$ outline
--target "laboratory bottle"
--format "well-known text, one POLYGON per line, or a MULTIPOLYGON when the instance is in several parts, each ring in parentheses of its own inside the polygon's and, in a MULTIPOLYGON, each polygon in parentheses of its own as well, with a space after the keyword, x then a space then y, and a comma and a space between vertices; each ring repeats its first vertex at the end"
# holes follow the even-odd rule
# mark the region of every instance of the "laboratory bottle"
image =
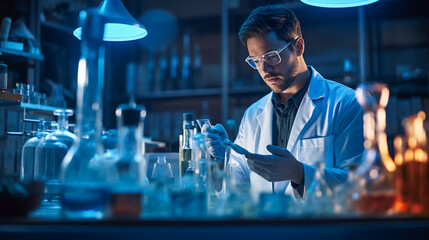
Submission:
POLYGON ((7 65, 2 61, 0 61, 0 92, 6 92, 7 90, 8 72, 7 65))
POLYGON ((426 132, 424 128, 424 121, 426 117, 425 113, 422 111, 417 114, 407 117, 404 121, 405 133, 404 137, 397 136, 394 141, 395 151, 395 162, 397 165, 395 180, 395 185, 398 195, 397 201, 395 203, 395 211, 402 213, 409 213, 417 215, 425 214, 425 215, 429 213, 429 172, 427 142, 426 132))
POLYGON ((309 187, 305 197, 305 202, 306 208, 305 210, 308 215, 320 216, 321 215, 329 215, 333 213, 333 193, 331 188, 327 184, 324 178, 324 173, 325 163, 322 161, 317 161, 316 166, 314 177, 309 187))
POLYGON ((193 113, 184 113, 183 116, 183 137, 181 151, 180 167, 181 171, 180 171, 182 176, 186 173, 192 174, 194 170, 194 167, 192 163, 192 158, 193 138, 194 134, 195 136, 196 130, 195 117, 193 113))
POLYGON ((40 179, 36 179, 34 175, 36 158, 36 149, 38 145, 44 138, 48 134, 46 131, 47 125, 48 123, 44 121, 39 121, 37 129, 35 136, 26 141, 23 146, 21 159, 20 174, 20 180, 23 182, 30 182, 35 180, 40 181, 40 179))
POLYGON ((355 194, 356 198, 355 203, 356 208, 360 213, 372 215, 385 214, 392 208, 396 198, 396 193, 394 187, 394 174, 397 167, 390 156, 388 151, 387 138, 385 131, 386 123, 386 115, 385 108, 387 105, 389 97, 389 92, 387 85, 378 83, 363 83, 358 86, 356 93, 357 100, 364 110, 364 151, 361 165, 357 168, 356 172, 362 185, 360 192, 355 194))
POLYGON ((64 158, 61 167, 61 179, 63 184, 61 197, 62 211, 65 218, 80 218, 99 219, 105 217, 110 201, 110 193, 107 182, 106 175, 107 170, 105 162, 103 158, 104 148, 101 142, 102 124, 102 92, 104 81, 104 46, 102 41, 104 28, 104 18, 98 14, 97 10, 92 8, 80 12, 79 19, 82 27, 81 44, 81 55, 78 66, 78 79, 76 125, 76 129, 77 137, 75 142, 64 158))
POLYGON ((60 193, 61 189, 60 176, 60 167, 63 160, 76 138, 76 136, 68 130, 68 116, 72 116, 73 111, 69 109, 59 109, 54 111, 54 113, 58 118, 57 126, 55 130, 50 133, 37 145, 36 152, 35 170, 34 173, 38 179, 42 179, 45 183, 45 189, 42 203, 51 204, 59 204, 60 193))
POLYGON ((142 106, 133 102, 126 104, 122 104, 116 109, 116 113, 118 125, 118 149, 117 156, 113 156, 113 162, 109 169, 109 181, 112 191, 112 199, 111 208, 113 217, 139 217, 142 210, 141 206, 143 187, 148 186, 148 180, 146 175, 147 169, 147 165, 142 148, 143 130, 144 119, 146 115, 146 109, 142 106))

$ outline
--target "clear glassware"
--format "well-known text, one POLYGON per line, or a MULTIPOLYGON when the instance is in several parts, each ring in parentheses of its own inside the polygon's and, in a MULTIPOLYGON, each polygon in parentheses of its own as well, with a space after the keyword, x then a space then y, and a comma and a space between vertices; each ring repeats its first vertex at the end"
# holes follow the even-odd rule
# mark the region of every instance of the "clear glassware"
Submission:
POLYGON ((166 157, 161 155, 162 156, 157 156, 157 160, 154 164, 151 176, 151 181, 156 183, 157 184, 161 184, 162 186, 174 184, 174 176, 172 171, 171 164, 167 162, 166 157))
POLYGON ((426 133, 424 127, 424 121, 426 117, 425 113, 421 111, 418 114, 407 117, 404 122, 405 132, 405 137, 397 136, 394 141, 395 151, 395 162, 397 165, 395 180, 395 186, 398 196, 395 206, 395 210, 400 213, 409 213, 419 215, 429 213, 429 179, 428 150, 426 133))
POLYGON ((112 190, 112 216, 117 217, 139 217, 142 209, 141 205, 143 188, 148 185, 148 180, 146 175, 147 169, 147 164, 143 154, 142 146, 143 134, 143 124, 146 113, 145 107, 132 102, 128 104, 123 104, 118 107, 116 111, 116 115, 118 119, 118 152, 114 159, 109 171, 109 180, 112 190))
POLYGON ((355 207, 354 202, 359 195, 356 193, 360 193, 359 177, 356 173, 357 165, 350 165, 347 175, 347 181, 339 185, 334 188, 334 213, 342 215, 355 215, 356 211, 355 207))
POLYGON ((34 172, 35 171, 36 153, 36 147, 43 139, 48 133, 46 132, 47 122, 41 121, 38 125, 37 131, 34 137, 30 138, 24 145, 22 151, 21 163, 20 170, 20 180, 23 182, 30 182, 36 180, 34 172))
POLYGON ((45 190, 42 204, 51 204, 58 205, 59 203, 61 190, 60 175, 60 168, 62 161, 76 139, 75 135, 67 130, 68 128, 68 117, 72 115, 74 111, 67 109, 54 110, 54 114, 58 117, 57 127, 42 140, 37 146, 36 151, 35 172, 35 176, 39 179, 43 179, 45 182, 45 190))
POLYGON ((79 18, 82 28, 81 55, 78 66, 78 80, 76 126, 77 139, 66 155, 61 166, 61 178, 63 185, 61 197, 62 210, 63 214, 66 218, 84 218, 99 219, 105 217, 107 213, 110 200, 110 191, 107 182, 107 168, 103 157, 104 153, 103 143, 101 143, 102 123, 102 92, 104 80, 104 54, 105 50, 102 40, 104 28, 104 17, 98 14, 96 9, 91 8, 80 12, 79 18))
POLYGON ((181 150, 180 169, 181 174, 182 176, 187 172, 192 175, 193 170, 192 161, 193 136, 196 134, 196 130, 195 117, 193 113, 184 113, 183 116, 183 138, 181 150))
POLYGON ((389 97, 389 92, 387 85, 378 83, 364 83, 359 85, 356 91, 357 100, 364 110, 364 144, 365 150, 363 156, 363 160, 356 172, 362 182, 362 186, 361 190, 357 195, 355 202, 356 209, 361 213, 371 215, 386 214, 392 207, 396 198, 396 194, 394 186, 394 174, 396 166, 389 154, 387 144, 387 137, 385 132, 386 122, 386 117, 385 108, 387 105, 389 97))
POLYGON ((44 93, 40 93, 38 99, 38 104, 41 105, 46 105, 46 94, 44 93))
POLYGON ((307 193, 305 197, 306 210, 307 214, 316 216, 323 215, 329 215, 333 213, 333 194, 332 190, 327 184, 324 179, 324 170, 325 164, 322 160, 316 163, 316 169, 314 178, 308 189, 307 193))
POLYGON ((0 61, 0 92, 5 92, 7 91, 8 73, 7 65, 2 61, 0 61))

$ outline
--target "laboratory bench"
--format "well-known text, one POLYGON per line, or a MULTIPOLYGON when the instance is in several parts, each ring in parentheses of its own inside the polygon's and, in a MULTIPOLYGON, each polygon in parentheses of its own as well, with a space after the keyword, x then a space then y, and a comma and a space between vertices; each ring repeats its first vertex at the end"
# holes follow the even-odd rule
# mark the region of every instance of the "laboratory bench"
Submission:
POLYGON ((88 220, 65 220, 61 218, 41 218, 33 217, 0 219, 0 240, 17 239, 48 240, 52 239, 72 240, 101 239, 105 240, 112 239, 200 239, 208 240, 247 239, 335 239, 359 240, 382 239, 429 239, 429 217, 388 217, 346 217, 324 218, 293 218, 271 219, 248 219, 244 220, 224 219, 200 219, 196 220, 160 219, 156 220, 150 219, 132 219, 88 220))

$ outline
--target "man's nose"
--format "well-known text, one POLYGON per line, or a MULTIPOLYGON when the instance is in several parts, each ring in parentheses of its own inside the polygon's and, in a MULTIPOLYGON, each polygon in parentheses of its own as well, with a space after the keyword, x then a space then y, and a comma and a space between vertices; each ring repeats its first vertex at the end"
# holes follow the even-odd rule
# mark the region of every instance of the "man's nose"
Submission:
POLYGON ((273 71, 273 67, 265 62, 266 61, 263 61, 261 62, 262 66, 262 70, 265 72, 269 72, 273 71))

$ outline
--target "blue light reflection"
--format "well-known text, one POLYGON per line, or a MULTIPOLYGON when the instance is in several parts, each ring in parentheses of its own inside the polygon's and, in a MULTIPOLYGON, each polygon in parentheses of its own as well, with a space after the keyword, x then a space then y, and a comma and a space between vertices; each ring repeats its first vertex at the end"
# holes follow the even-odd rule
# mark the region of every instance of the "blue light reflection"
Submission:
POLYGON ((300 1, 306 4, 319 7, 334 8, 341 8, 354 7, 366 5, 379 1, 377 0, 302 0, 300 1))
MULTIPOLYGON (((139 39, 145 37, 147 34, 147 30, 138 26, 129 25, 117 23, 106 23, 105 26, 103 40, 106 41, 129 41, 139 39)), ((80 41, 81 39, 81 27, 78 27, 73 33, 80 41)))

